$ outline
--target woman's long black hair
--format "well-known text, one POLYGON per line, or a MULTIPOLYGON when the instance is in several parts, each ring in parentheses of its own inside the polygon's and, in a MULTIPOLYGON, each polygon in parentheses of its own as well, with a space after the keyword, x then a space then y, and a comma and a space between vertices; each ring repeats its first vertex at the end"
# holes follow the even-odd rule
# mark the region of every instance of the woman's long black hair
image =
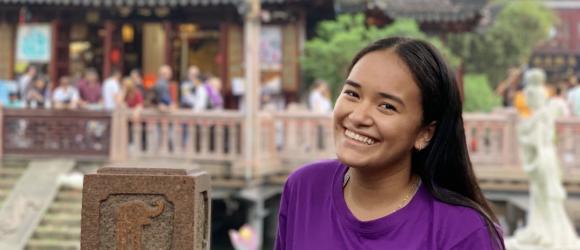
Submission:
POLYGON ((421 92, 423 113, 422 118, 422 126, 426 126, 435 121, 436 128, 433 136, 425 149, 412 152, 412 172, 420 176, 425 186, 435 198, 445 203, 472 208, 477 211, 484 217, 493 240, 492 244, 499 249, 505 249, 499 230, 495 226, 497 219, 478 185, 468 153, 462 115, 462 102, 457 82, 454 75, 437 50, 430 44, 421 40, 399 37, 393 37, 379 40, 362 49, 354 58, 348 70, 348 74, 357 62, 366 54, 377 51, 392 50, 404 61, 410 70, 421 92))

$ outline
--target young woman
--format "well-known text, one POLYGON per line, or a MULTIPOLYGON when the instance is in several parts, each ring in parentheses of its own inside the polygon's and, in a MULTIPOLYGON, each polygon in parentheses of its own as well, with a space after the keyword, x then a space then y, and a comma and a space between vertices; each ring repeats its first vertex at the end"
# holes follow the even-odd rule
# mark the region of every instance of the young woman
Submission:
POLYGON ((395 37, 377 41, 360 51, 353 60, 342 91, 336 103, 333 115, 335 146, 338 159, 309 164, 293 173, 285 185, 281 201, 276 250, 336 249, 504 249, 501 233, 495 226, 496 219, 477 184, 467 150, 462 118, 462 105, 457 84, 452 73, 439 54, 430 44, 419 40, 395 37))

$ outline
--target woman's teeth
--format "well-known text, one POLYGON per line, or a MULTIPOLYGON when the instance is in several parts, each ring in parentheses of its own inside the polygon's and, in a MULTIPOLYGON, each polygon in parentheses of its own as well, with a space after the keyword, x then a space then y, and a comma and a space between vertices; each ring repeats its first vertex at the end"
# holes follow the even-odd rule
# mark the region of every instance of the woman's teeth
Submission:
POLYGON ((356 133, 347 129, 346 129, 344 134, 349 138, 364 143, 368 145, 371 145, 375 143, 375 140, 370 138, 356 133))

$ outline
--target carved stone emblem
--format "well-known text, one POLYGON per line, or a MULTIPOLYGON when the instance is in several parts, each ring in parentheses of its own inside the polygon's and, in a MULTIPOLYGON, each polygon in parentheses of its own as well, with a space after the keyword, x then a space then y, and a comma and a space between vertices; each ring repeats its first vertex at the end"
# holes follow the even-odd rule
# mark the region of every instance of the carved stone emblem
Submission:
POLYGON ((161 200, 155 200, 153 207, 143 201, 139 200, 132 200, 119 205, 115 211, 116 223, 116 250, 141 250, 141 243, 143 231, 143 226, 151 224, 151 219, 162 214, 165 208, 165 203, 161 200))

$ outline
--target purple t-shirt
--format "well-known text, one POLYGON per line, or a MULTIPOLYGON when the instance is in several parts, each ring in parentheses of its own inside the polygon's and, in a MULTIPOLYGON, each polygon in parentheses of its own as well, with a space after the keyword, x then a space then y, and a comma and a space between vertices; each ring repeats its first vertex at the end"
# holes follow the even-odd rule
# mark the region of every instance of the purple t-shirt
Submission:
POLYGON ((492 249, 492 241, 483 217, 473 209, 446 204, 435 199, 424 186, 421 186, 408 205, 389 215, 375 220, 363 222, 355 218, 347 207, 343 194, 343 182, 347 167, 338 160, 328 160, 307 165, 291 174, 285 185, 281 200, 279 216, 278 232, 275 250, 289 250, 362 249, 366 250, 381 249, 414 250, 437 249, 469 250, 492 249))

